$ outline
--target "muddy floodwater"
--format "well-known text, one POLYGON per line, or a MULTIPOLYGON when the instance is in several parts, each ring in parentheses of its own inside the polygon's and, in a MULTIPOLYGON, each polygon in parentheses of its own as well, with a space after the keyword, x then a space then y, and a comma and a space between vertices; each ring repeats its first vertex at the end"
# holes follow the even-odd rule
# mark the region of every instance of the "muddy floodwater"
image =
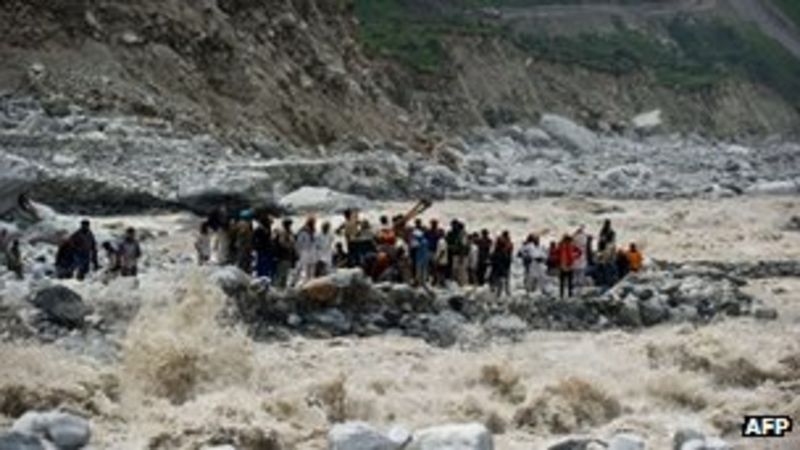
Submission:
MULTIPOLYGON (((90 416, 94 428, 93 449, 198 449, 232 433, 256 443, 277 437, 287 449, 326 449, 326 434, 332 422, 360 419, 384 428, 397 424, 411 429, 449 422, 479 421, 490 426, 498 450, 544 449, 568 435, 607 437, 623 429, 645 436, 651 449, 669 449, 674 430, 687 426, 723 437, 745 449, 761 447, 737 440, 744 414, 788 414, 800 419, 800 278, 751 280, 746 290, 780 312, 777 321, 764 321, 749 317, 719 319, 708 325, 665 325, 634 332, 619 330, 593 333, 530 331, 519 343, 489 343, 469 349, 433 347, 420 340, 388 336, 318 340, 300 338, 270 343, 253 342, 237 327, 223 326, 215 318, 224 304, 224 296, 192 262, 192 242, 197 219, 184 215, 101 218, 94 221, 99 230, 133 224, 152 236, 143 243, 147 257, 139 280, 114 280, 109 283, 66 283, 108 316, 118 316, 122 325, 107 327, 112 344, 90 349, 91 339, 63 339, 55 344, 0 343, 0 425, 10 424, 16 416, 30 409, 65 406, 90 416)), ((510 230, 517 243, 527 232, 548 229, 547 240, 583 224, 596 234, 604 218, 613 219, 620 243, 638 242, 648 257, 672 261, 701 260, 734 261, 800 259, 800 231, 787 227, 791 217, 800 215, 800 200, 787 197, 657 201, 624 201, 560 198, 505 203, 456 201, 435 204, 422 218, 463 219, 470 229, 510 230)), ((28 287, 8 280, 2 290, 4 302, 21 302, 28 287)), ((368 216, 405 209, 410 204, 384 204, 368 216)), ((800 446, 784 441, 786 450, 800 446)))

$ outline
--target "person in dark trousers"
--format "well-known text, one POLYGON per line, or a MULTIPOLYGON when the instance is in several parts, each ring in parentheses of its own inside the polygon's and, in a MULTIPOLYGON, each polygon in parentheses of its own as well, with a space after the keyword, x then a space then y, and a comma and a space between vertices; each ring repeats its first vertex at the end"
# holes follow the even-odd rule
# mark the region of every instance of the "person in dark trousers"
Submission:
POLYGON ((487 229, 483 229, 477 242, 478 250, 478 255, 477 272, 476 276, 478 285, 483 286, 486 282, 487 269, 489 268, 493 242, 489 232, 487 229))
POLYGON ((560 298, 564 298, 566 292, 568 297, 573 296, 574 268, 576 263, 581 255, 581 250, 575 244, 571 236, 565 235, 559 244, 556 251, 557 255, 557 263, 559 274, 559 286, 560 298))
POLYGON ((347 268, 349 263, 349 255, 345 251, 343 244, 340 242, 336 242, 333 257, 333 263, 335 268, 338 269, 347 268))
POLYGON ((74 249, 73 255, 75 259, 75 267, 77 270, 77 280, 83 280, 90 271, 90 269, 99 270, 100 266, 98 262, 97 246, 96 241, 88 220, 83 220, 79 229, 72 235, 71 239, 73 243, 74 249))
POLYGON ((296 259, 295 248, 295 240, 294 233, 292 229, 293 221, 290 219, 285 219, 282 223, 282 228, 277 233, 275 242, 277 266, 276 278, 274 284, 278 287, 283 288, 287 287, 290 273, 294 265, 296 259))
POLYGON ((272 222, 269 217, 265 217, 258 220, 258 226, 253 232, 253 242, 252 246, 256 256, 256 275, 260 278, 264 278, 273 279, 275 275, 275 252, 274 243, 272 237, 272 222))
POLYGON ((505 292, 509 297, 511 295, 510 288, 510 272, 513 259, 513 244, 508 231, 503 231, 500 236, 496 240, 491 258, 491 275, 490 275, 493 292, 499 297, 505 292))
POLYGON ((59 279, 68 279, 73 277, 75 266, 74 244, 71 238, 67 238, 59 245, 55 257, 55 263, 56 277, 59 279))

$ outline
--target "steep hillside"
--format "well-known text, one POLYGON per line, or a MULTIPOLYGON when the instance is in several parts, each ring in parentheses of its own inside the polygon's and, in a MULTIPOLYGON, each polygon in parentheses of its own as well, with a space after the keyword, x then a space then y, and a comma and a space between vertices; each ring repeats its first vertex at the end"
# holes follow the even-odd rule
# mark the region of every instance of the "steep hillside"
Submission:
POLYGON ((118 111, 165 118, 189 129, 202 129, 233 138, 262 132, 309 144, 328 143, 350 135, 371 137, 405 135, 403 122, 395 119, 403 113, 383 96, 380 73, 372 73, 352 36, 355 24, 345 1, 260 1, 230 0, 210 1, 90 0, 66 2, 43 0, 11 0, 0 3, 0 93, 17 94, 31 92, 58 102, 71 101, 97 111, 118 111))
POLYGON ((545 0, 203 0, 135 1, 93 0, 54 2, 43 0, 6 0, 0 6, 0 100, 33 95, 44 102, 50 114, 58 115, 72 104, 100 113, 120 113, 168 120, 180 130, 211 133, 240 149, 252 148, 265 136, 300 145, 323 145, 360 138, 402 140, 422 149, 446 135, 478 126, 536 122, 542 113, 555 112, 571 116, 596 129, 624 129, 634 115, 655 109, 664 111, 665 129, 729 137, 789 133, 800 128, 800 62, 723 0, 661 2, 545 0))

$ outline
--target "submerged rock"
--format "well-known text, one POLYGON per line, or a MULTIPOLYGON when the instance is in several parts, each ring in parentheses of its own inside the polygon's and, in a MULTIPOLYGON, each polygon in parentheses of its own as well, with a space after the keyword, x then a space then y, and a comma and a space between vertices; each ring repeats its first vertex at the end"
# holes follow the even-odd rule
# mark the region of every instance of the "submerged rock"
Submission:
POLYGON ((59 325, 71 328, 78 328, 83 326, 85 317, 92 313, 92 309, 84 303, 80 295, 69 289, 63 286, 57 285, 40 289, 35 295, 31 302, 35 306, 43 312, 48 320, 59 325))

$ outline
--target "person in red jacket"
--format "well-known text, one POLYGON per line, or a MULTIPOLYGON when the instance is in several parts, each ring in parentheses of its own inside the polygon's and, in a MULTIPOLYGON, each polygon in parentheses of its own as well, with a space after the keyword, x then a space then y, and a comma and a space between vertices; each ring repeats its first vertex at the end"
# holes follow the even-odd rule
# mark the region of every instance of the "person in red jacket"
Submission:
POLYGON ((573 282, 574 268, 575 264, 581 255, 581 250, 575 244, 571 236, 565 235, 559 244, 556 250, 557 260, 557 266, 559 274, 560 296, 563 300, 566 289, 569 298, 573 295, 573 282))

